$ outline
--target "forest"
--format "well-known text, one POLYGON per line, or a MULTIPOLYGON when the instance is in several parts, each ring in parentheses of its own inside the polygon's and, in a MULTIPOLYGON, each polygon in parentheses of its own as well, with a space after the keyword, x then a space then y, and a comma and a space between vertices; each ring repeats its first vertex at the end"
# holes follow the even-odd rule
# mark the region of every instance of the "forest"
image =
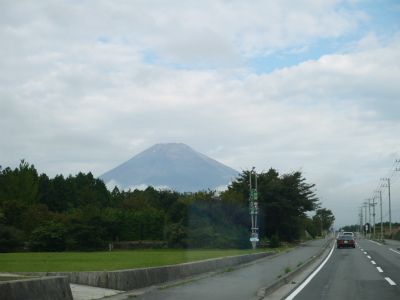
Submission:
MULTIPOLYGON (((29 251, 82 251, 105 250, 112 244, 127 241, 148 241, 153 244, 171 248, 250 248, 249 181, 250 171, 243 171, 222 193, 210 190, 191 193, 180 193, 169 190, 159 190, 149 187, 144 190, 119 190, 116 186, 112 191, 108 190, 104 182, 90 174, 80 173, 66 177, 60 174, 51 179, 45 174, 39 174, 34 166, 23 160, 17 168, 0 168, 0 252, 29 251)), ((258 188, 260 245, 278 246, 280 242, 295 242, 306 237, 315 237, 330 229, 334 221, 334 217, 330 209, 322 208, 315 192, 314 184, 307 183, 301 172, 297 171, 289 174, 279 174, 275 169, 258 174, 258 188)))

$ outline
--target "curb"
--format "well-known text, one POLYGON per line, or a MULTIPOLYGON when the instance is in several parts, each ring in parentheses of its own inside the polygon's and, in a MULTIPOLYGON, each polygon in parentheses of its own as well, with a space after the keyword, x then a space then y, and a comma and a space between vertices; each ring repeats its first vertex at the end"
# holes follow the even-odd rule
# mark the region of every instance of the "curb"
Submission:
POLYGON ((0 282, 0 299, 5 300, 23 300, 27 299, 36 300, 50 299, 55 300, 73 300, 73 298, 68 279, 67 277, 55 276, 54 277, 36 278, 31 278, 0 282))
POLYGON ((326 250, 326 249, 331 247, 333 239, 334 238, 331 238, 324 244, 321 251, 320 251, 315 255, 306 261, 305 263, 298 267, 294 270, 284 275, 280 278, 274 282, 270 284, 265 287, 258 290, 257 295, 260 300, 272 293, 284 285, 290 282, 294 277, 305 269, 313 263, 317 259, 321 257, 326 250))

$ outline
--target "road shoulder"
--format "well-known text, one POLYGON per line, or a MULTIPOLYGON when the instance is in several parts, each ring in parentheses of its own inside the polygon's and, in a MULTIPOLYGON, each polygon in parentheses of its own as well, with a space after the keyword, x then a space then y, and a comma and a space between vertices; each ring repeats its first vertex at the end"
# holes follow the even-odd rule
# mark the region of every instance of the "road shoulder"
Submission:
POLYGON ((293 271, 283 276, 271 284, 259 290, 257 294, 260 299, 276 300, 285 298, 288 296, 310 276, 321 264, 329 254, 333 245, 334 239, 329 239, 321 251, 316 255, 293 271))

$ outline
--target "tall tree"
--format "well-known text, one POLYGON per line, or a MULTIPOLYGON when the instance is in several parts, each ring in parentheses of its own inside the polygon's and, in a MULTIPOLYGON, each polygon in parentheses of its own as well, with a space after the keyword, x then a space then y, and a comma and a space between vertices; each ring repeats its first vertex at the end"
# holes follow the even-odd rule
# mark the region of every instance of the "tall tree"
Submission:
POLYGON ((316 214, 313 217, 313 221, 320 234, 322 234, 322 231, 326 231, 330 229, 333 224, 335 220, 335 218, 331 210, 325 208, 321 208, 316 210, 316 214))
MULTIPOLYGON (((296 172, 280 176, 276 170, 271 169, 264 173, 257 174, 258 182, 258 193, 260 229, 261 237, 268 237, 277 236, 284 240, 291 241, 299 238, 302 230, 302 219, 306 217, 305 213, 313 210, 318 207, 318 200, 313 190, 315 185, 307 183, 301 172, 296 172)), ((242 194, 242 200, 248 199, 249 187, 249 179, 250 171, 244 171, 229 187, 227 193, 237 193, 242 194)))

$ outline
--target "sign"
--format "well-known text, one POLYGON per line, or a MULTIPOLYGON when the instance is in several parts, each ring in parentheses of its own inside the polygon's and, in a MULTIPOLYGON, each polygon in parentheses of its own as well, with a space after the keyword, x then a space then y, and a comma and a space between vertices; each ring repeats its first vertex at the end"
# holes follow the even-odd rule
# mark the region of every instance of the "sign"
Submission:
POLYGON ((250 242, 259 242, 259 241, 258 237, 251 237, 250 240, 250 242))

